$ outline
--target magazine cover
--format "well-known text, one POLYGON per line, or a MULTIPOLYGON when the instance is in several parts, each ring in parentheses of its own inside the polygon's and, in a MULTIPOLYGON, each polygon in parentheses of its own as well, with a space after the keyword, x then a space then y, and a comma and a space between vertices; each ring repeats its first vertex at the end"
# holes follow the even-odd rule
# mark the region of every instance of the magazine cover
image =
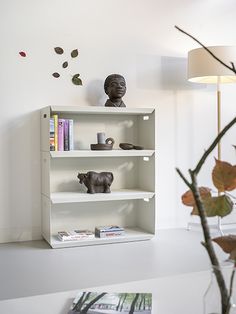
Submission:
POLYGON ((152 302, 152 293, 117 293, 95 292, 85 292, 81 291, 83 292, 79 292, 74 301, 68 314, 80 313, 81 314, 116 314, 120 313, 133 314, 151 314, 152 302))

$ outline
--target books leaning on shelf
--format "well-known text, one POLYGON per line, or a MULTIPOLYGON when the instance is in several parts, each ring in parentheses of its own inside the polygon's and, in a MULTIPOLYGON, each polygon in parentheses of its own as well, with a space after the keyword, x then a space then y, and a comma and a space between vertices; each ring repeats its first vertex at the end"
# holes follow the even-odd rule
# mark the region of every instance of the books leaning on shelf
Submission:
POLYGON ((74 149, 74 145, 73 126, 74 124, 72 119, 60 119, 56 113, 51 119, 50 117, 50 151, 67 151, 72 150, 74 149))
POLYGON ((95 228, 95 235, 96 237, 105 238, 110 237, 123 236, 125 235, 125 231, 124 228, 117 226, 100 226, 95 228))
POLYGON ((58 232, 58 236, 59 240, 64 241, 74 241, 82 239, 94 238, 95 236, 93 232, 89 230, 75 230, 71 231, 60 231, 58 232))

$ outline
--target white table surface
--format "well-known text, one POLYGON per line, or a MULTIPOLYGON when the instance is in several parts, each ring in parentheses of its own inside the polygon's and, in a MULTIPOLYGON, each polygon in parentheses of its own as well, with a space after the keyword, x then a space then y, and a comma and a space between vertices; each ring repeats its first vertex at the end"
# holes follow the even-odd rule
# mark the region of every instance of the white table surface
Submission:
MULTIPOLYGON (((166 277, 161 277, 153 279, 138 281, 106 286, 101 286, 93 288, 85 289, 89 291, 118 292, 151 292, 153 300, 152 305, 152 314, 203 314, 203 295, 206 289, 210 279, 210 274, 208 271, 204 271, 166 277)), ((0 313, 19 314, 67 314, 74 299, 78 291, 74 290, 72 291, 62 292, 44 295, 0 301, 0 313)))
MULTIPOLYGON (((4 244, 0 244, 0 313, 13 314, 38 314, 54 313, 61 314, 66 312, 78 290, 86 290, 91 288, 117 292, 130 290, 135 291, 153 292, 153 314, 202 314, 202 296, 208 282, 209 261, 206 251, 200 243, 202 239, 201 232, 191 232, 181 229, 158 230, 156 238, 147 241, 85 247, 79 247, 60 249, 51 249, 45 241, 38 241, 4 244)), ((227 256, 215 244, 216 252, 223 261, 227 256)))

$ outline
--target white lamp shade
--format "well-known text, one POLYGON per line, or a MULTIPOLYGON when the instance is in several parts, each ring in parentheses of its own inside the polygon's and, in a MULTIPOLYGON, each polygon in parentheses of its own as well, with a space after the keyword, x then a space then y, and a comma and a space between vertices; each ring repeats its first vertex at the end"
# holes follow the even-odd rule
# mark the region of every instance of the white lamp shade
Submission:
MULTIPOLYGON (((209 54, 204 48, 199 48, 189 51, 188 56, 188 80, 192 82, 200 83, 204 83, 208 84, 213 83, 215 84, 219 82, 222 83, 236 83, 236 75, 229 69, 223 65, 209 54)), ((236 46, 210 46, 212 47, 207 47, 213 54, 226 64, 232 67, 231 62, 233 62, 236 68, 236 46)))

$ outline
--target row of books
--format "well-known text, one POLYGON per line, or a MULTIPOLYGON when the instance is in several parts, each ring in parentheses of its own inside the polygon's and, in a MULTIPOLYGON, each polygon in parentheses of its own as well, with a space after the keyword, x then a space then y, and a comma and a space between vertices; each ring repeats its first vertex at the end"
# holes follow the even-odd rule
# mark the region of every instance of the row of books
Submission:
POLYGON ((59 240, 64 241, 74 241, 84 239, 89 239, 97 237, 102 238, 114 237, 119 236, 124 236, 125 232, 124 228, 117 226, 104 226, 100 227, 95 227, 95 232, 93 232, 89 230, 80 230, 78 229, 70 231, 60 231, 58 232, 58 236, 59 240))
POLYGON ((74 149, 74 148, 73 125, 74 127, 73 119, 63 119, 59 118, 57 114, 54 114, 50 119, 50 151, 69 151, 74 149))

